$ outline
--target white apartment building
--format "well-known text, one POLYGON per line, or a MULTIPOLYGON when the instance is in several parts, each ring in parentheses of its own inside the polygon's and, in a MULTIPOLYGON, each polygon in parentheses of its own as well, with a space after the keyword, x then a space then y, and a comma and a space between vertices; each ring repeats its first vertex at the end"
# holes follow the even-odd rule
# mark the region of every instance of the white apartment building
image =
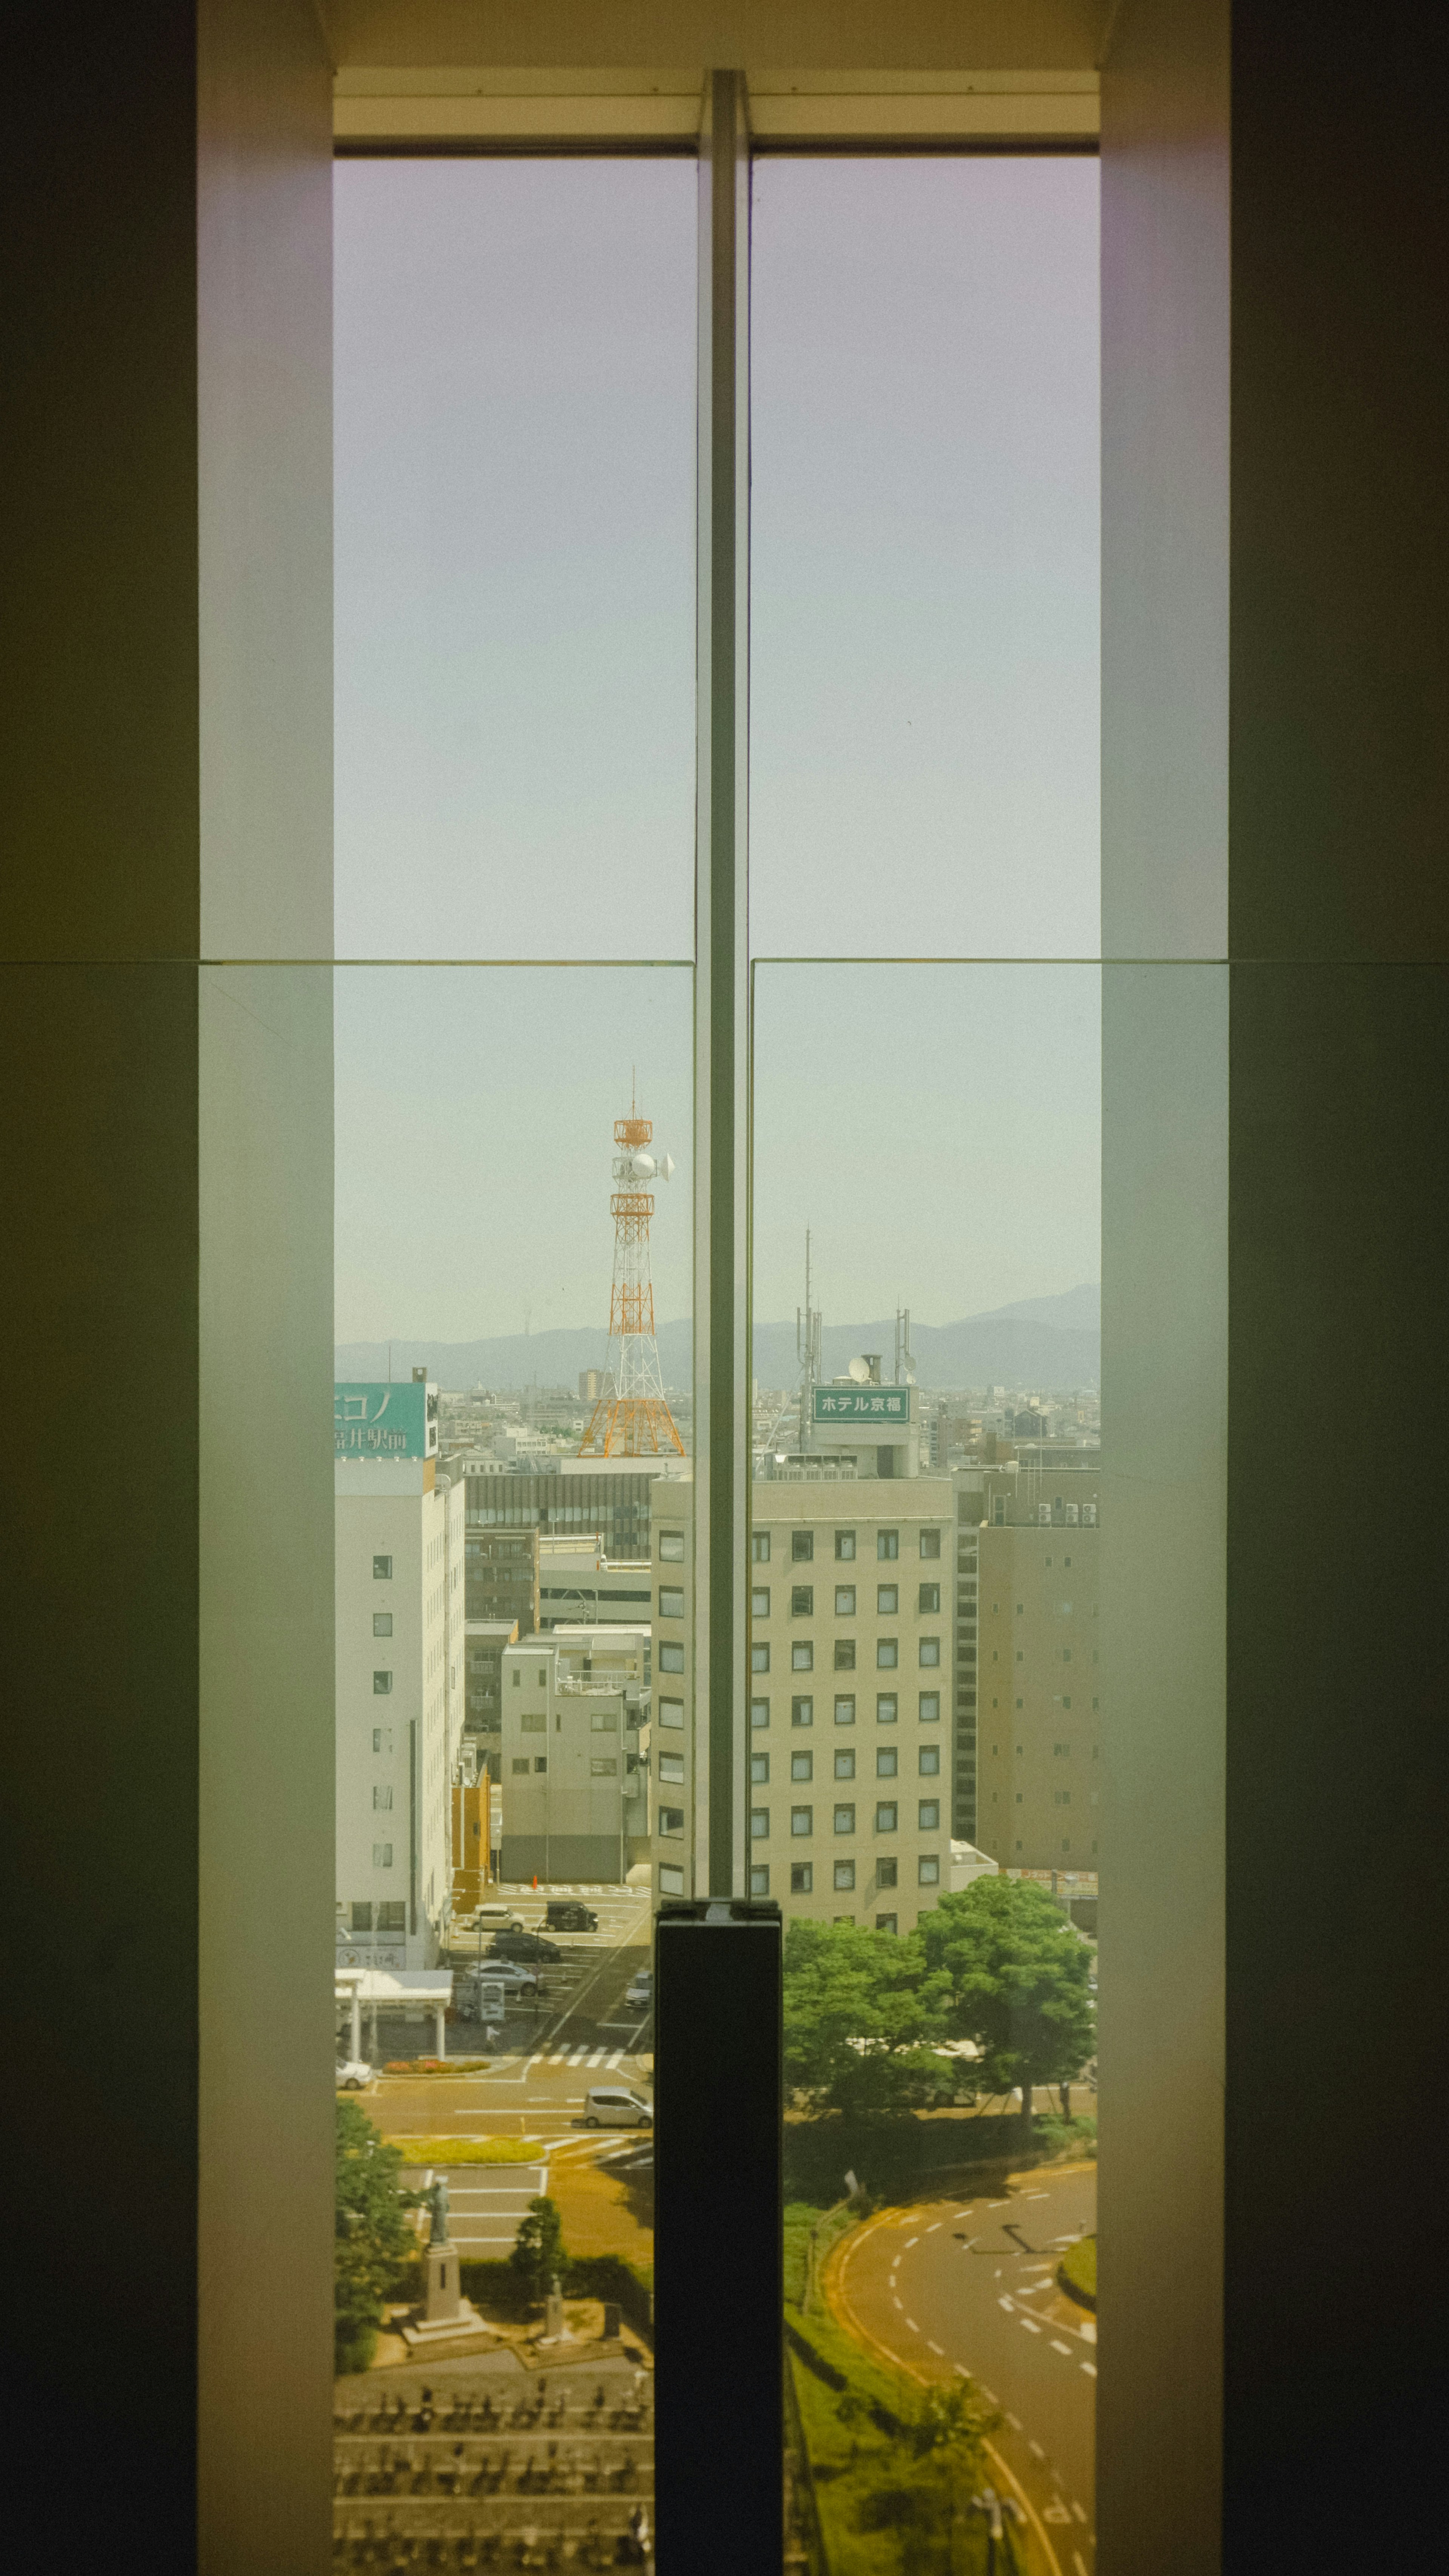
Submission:
POLYGON ((336 1488, 336 1883, 338 1964, 401 1969, 429 1968, 438 1958, 451 1903, 451 1797, 465 1708, 464 1485, 436 1471, 436 1417, 407 1399, 437 1393, 420 1381, 416 1387, 339 1387, 336 1488), (373 1433, 385 1422, 391 1446, 351 1436, 357 1423, 373 1433))
POLYGON ((618 1883, 649 1853, 650 1635, 648 1627, 573 1625, 531 1638, 503 1650, 501 1698, 502 1878, 513 1883, 538 1878, 541 1884, 618 1883))

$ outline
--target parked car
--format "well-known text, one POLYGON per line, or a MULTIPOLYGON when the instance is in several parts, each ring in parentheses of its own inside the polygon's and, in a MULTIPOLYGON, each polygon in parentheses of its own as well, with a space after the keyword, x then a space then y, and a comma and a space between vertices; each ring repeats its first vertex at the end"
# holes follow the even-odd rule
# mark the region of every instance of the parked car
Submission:
POLYGON ((535 1991, 539 1984, 538 1972, 510 1958, 494 1956, 490 1951, 486 1965, 474 1972, 475 1981, 479 1978, 488 1983, 503 1986, 514 1992, 535 1991))
POLYGON ((501 1929, 521 1930, 523 1926, 522 1918, 512 1907, 502 1903, 486 1902, 476 1907, 467 1919, 474 1928, 481 1927, 486 1930, 501 1929))
POLYGON ((644 1970, 636 1973, 630 1981, 625 1993, 625 2002, 628 2007, 644 2010, 652 2005, 652 1971, 644 1970))
POLYGON ((336 2065, 336 2089, 363 2090, 373 2079, 374 2071, 370 2063, 363 2061, 347 2061, 336 2065))
POLYGON ((489 1945, 489 1956, 524 1961, 556 1961, 563 1955, 558 1946, 539 1935, 520 1930, 504 1930, 495 1934, 489 1945))
POLYGON ((597 1928, 598 1914, 578 1900, 549 1900, 546 1909, 545 1923, 549 1930, 590 1932, 597 1928))
POLYGON ((623 2088, 594 2088, 586 2094, 584 2124, 588 2128, 607 2126, 652 2129, 653 2109, 646 2097, 623 2088))

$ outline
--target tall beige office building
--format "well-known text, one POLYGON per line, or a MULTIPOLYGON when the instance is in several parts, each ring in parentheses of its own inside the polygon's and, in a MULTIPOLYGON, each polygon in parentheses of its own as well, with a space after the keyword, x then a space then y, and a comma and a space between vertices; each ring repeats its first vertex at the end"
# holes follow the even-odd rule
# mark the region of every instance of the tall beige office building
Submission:
POLYGON ((907 1932, 949 1885, 951 1583, 954 1501, 949 1480, 922 1476, 805 1478, 752 1485, 749 1849, 751 1893, 778 1898, 785 1915, 907 1932))
MULTIPOLYGON (((907 1932, 949 1884, 953 1497, 950 1481, 913 1475, 857 1476, 825 1451, 785 1475, 751 1484, 750 1677, 746 1821, 749 1893, 778 1899, 784 1914, 907 1932)), ((707 1774, 697 1730, 691 1480, 684 1476, 656 1489, 652 1540, 654 1683, 652 1746, 655 1897, 695 1894, 706 1887, 707 1774)))
POLYGON ((977 1530, 979 1583, 976 1843, 1007 1869, 1096 1870, 1101 1794, 1098 1563, 1099 1540, 1094 1478, 1091 1505, 1063 1504, 1059 1496, 1022 1506, 1018 1518, 989 1519, 977 1530))

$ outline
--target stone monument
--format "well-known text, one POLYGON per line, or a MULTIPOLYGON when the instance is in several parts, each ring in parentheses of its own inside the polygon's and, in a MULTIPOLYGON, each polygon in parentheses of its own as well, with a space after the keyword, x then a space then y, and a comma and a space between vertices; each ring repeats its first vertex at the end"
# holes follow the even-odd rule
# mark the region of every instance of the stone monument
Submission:
POLYGON ((540 2344, 572 2344, 572 2335, 565 2325, 565 2297, 558 2274, 554 2272, 547 2297, 544 2301, 544 2329, 539 2337, 540 2344))
POLYGON ((446 2177, 439 2175, 425 2193, 430 2209, 429 2241, 426 2250, 427 2280, 426 2297, 421 2314, 401 2331, 410 2350, 419 2351, 487 2334, 487 2328, 470 2301, 462 2296, 459 2252, 449 2233, 449 2209, 446 2177))

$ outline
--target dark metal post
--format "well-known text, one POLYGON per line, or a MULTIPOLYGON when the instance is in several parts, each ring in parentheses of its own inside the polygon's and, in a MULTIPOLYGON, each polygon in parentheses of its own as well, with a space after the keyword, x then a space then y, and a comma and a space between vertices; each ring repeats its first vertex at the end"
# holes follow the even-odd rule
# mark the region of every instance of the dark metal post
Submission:
POLYGON ((749 158, 744 74, 723 70, 708 75, 700 159, 699 268, 697 767, 695 1047, 694 1471, 696 1707, 708 1717, 696 1727, 694 1780, 694 1889, 744 1894, 745 1560, 747 1543, 749 1396, 747 833, 749 158))
POLYGON ((781 1923, 777 1905, 735 1902, 665 1904, 656 1927, 656 2266, 656 2498, 660 2576, 780 2576, 783 2553, 783 2377, 781 2287, 781 1923))

